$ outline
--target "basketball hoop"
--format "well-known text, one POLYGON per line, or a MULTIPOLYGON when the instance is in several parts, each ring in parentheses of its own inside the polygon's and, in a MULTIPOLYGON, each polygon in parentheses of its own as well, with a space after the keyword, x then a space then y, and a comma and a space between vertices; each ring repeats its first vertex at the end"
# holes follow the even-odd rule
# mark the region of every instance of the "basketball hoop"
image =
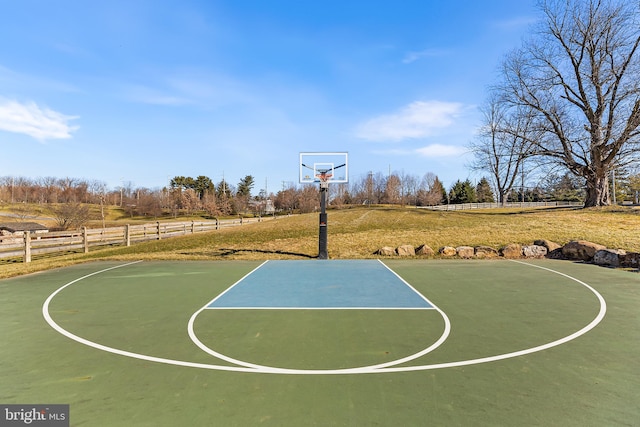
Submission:
POLYGON ((330 182, 333 175, 330 173, 322 172, 319 174, 315 174, 316 178, 320 181, 320 189, 324 189, 328 188, 329 182, 330 182))
POLYGON ((344 152, 300 152, 299 172, 300 176, 299 183, 304 184, 319 183, 320 189, 320 207, 319 230, 319 250, 318 259, 328 259, 327 242, 327 219, 326 206, 328 197, 327 195, 330 183, 348 183, 348 153, 344 152), (339 169, 341 171, 334 177, 334 171, 339 169), (307 170, 314 171, 311 175, 307 170))
POLYGON ((331 179, 333 175, 329 173, 321 173, 316 175, 316 179, 317 177, 321 182, 325 182, 330 180, 331 179))

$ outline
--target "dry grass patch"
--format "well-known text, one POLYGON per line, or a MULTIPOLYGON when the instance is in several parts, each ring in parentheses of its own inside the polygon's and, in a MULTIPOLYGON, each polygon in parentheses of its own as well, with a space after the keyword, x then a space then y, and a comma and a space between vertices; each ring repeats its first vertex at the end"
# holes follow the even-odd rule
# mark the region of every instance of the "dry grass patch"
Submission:
MULTIPOLYGON (((328 244, 330 258, 371 258, 376 250, 383 246, 415 245, 426 244, 437 250, 440 246, 485 245, 498 248, 509 243, 531 244, 535 239, 547 239, 563 245, 571 240, 584 239, 612 248, 618 248, 640 253, 640 210, 631 208, 587 209, 503 209, 443 212, 412 208, 379 208, 360 207, 349 209, 328 211, 328 244)), ((30 264, 4 264, 0 270, 0 278, 97 259, 120 259, 124 260, 143 259, 290 259, 315 257, 318 252, 318 213, 287 217, 199 234, 143 243, 132 246, 98 250, 88 254, 78 254, 34 261, 30 264)))

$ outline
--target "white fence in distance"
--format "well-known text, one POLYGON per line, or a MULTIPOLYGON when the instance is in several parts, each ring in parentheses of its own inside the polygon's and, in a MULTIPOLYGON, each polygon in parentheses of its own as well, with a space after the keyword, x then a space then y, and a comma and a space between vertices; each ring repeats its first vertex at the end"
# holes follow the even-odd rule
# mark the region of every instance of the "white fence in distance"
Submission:
POLYGON ((424 209, 447 211, 456 211, 461 210, 482 209, 505 208, 521 208, 544 207, 581 207, 585 205, 580 202, 556 201, 549 202, 511 202, 504 205, 499 203, 476 203, 454 204, 444 205, 424 206, 420 206, 417 208, 424 209))
POLYGON ((33 256, 53 254, 61 255, 66 253, 77 252, 88 253, 91 248, 110 246, 129 246, 135 243, 153 240, 159 240, 177 236, 217 230, 277 218, 271 217, 243 218, 223 220, 179 222, 160 222, 94 229, 84 228, 78 231, 64 231, 31 233, 27 231, 20 235, 0 235, 0 259, 22 258, 22 262, 31 262, 33 256))

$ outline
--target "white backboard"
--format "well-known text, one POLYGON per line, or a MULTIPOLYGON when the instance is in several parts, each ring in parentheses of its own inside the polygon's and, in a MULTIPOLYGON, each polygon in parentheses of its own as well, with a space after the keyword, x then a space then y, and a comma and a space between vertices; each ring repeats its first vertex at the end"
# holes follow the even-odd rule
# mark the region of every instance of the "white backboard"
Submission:
POLYGON ((299 160, 299 183, 318 183, 324 180, 328 183, 348 183, 348 152, 301 152, 299 160))

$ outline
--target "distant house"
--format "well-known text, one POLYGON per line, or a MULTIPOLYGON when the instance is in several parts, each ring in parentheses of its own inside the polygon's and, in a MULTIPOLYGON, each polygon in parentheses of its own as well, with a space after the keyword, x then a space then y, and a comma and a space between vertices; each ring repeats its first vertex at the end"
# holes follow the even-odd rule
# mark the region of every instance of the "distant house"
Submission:
POLYGON ((0 223, 0 234, 6 235, 11 234, 15 235, 18 234, 22 235, 26 231, 33 233, 45 233, 49 231, 47 227, 43 225, 33 222, 12 222, 10 223, 0 223))

